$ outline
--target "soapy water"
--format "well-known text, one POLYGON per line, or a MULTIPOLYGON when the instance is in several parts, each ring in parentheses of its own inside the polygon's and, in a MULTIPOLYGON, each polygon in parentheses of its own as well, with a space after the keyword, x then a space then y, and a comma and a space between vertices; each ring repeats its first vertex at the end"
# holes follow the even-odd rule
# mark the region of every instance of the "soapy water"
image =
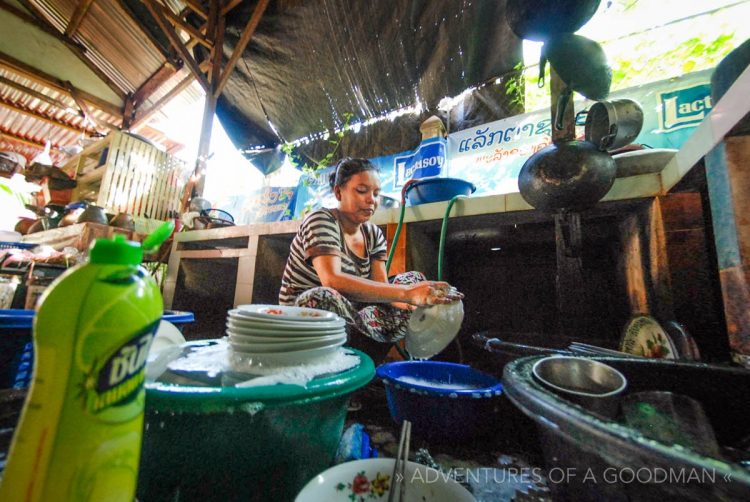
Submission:
POLYGON ((448 382, 442 382, 415 377, 407 376, 400 376, 396 379, 399 383, 403 383, 438 389, 455 390, 471 390, 483 388, 482 386, 459 382, 457 383, 451 382, 451 375, 448 375, 448 382))
POLYGON ((360 358, 349 349, 339 348, 324 357, 311 360, 303 364, 291 365, 253 365, 252 361, 234 353, 228 343, 222 339, 198 343, 194 342, 180 347, 170 348, 171 352, 164 355, 170 359, 166 363, 162 360, 149 372, 149 362, 147 362, 147 374, 152 374, 151 381, 193 386, 228 386, 247 387, 286 384, 305 386, 313 379, 327 375, 341 372, 356 366, 360 363, 360 358))

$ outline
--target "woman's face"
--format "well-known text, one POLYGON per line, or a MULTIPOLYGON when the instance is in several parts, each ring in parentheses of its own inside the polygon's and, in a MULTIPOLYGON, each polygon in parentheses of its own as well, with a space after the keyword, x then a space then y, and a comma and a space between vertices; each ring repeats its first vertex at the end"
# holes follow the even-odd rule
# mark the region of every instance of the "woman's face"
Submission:
POLYGON ((368 170, 353 175, 344 185, 334 187, 334 193, 339 203, 339 212, 355 223, 363 223, 367 221, 371 218, 378 206, 380 189, 380 181, 377 172, 373 170, 368 170))

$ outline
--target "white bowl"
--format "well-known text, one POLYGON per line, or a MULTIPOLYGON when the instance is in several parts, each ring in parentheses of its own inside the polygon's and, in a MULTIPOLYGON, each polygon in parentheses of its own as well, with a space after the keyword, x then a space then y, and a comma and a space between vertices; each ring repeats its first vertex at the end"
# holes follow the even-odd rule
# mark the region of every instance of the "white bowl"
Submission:
MULTIPOLYGON (((395 459, 385 458, 374 458, 343 463, 323 471, 310 481, 297 495, 295 502, 347 502, 363 500, 385 502, 388 498, 395 459)), ((454 480, 448 479, 444 473, 414 462, 408 462, 405 471, 406 495, 404 502, 465 502, 476 501, 471 493, 454 480)))
POLYGON ((150 353, 155 354, 165 348, 185 343, 187 341, 177 327, 169 321, 161 320, 150 348, 150 353))
POLYGON ((411 315, 405 340, 407 350, 411 356, 420 359, 429 359, 445 349, 456 336, 461 326, 464 316, 463 304, 460 300, 449 304, 438 305, 417 308, 411 315))

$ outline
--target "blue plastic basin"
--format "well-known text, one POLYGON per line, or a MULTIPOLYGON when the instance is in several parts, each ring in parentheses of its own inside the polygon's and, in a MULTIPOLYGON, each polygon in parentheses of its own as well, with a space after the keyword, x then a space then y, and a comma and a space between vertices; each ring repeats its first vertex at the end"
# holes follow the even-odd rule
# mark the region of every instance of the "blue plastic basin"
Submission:
POLYGON ((182 311, 165 310, 163 314, 162 319, 174 324, 180 329, 182 324, 191 323, 195 321, 194 315, 192 312, 182 311))
POLYGON ((412 421, 414 434, 430 440, 446 443, 460 442, 481 436, 491 430, 495 411, 499 403, 497 397, 502 394, 503 388, 499 379, 476 370, 466 365, 435 361, 407 361, 384 364, 377 369, 376 374, 385 384, 389 411, 394 421, 399 425, 404 420, 412 421))
POLYGON ((415 205, 449 200, 458 195, 470 195, 476 190, 476 186, 469 182, 461 179, 453 178, 443 178, 433 177, 419 180, 409 187, 407 191, 407 196, 411 206, 415 205))
MULTIPOLYGON (((29 385, 32 373, 33 360, 32 328, 35 311, 30 309, 0 309, 0 388, 25 388, 29 385)), ((181 330, 183 324, 194 322, 195 318, 193 312, 165 310, 162 319, 170 322, 181 330)))

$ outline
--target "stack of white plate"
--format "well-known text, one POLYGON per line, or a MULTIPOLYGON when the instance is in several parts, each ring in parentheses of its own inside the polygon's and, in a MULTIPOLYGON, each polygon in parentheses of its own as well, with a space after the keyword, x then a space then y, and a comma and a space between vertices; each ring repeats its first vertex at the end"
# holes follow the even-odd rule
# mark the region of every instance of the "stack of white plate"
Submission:
POLYGON ((346 342, 345 321, 334 313, 317 309, 298 307, 253 304, 240 306, 228 312, 227 329, 228 341, 233 352, 254 365, 279 366, 302 364, 317 360, 333 353, 346 342))

